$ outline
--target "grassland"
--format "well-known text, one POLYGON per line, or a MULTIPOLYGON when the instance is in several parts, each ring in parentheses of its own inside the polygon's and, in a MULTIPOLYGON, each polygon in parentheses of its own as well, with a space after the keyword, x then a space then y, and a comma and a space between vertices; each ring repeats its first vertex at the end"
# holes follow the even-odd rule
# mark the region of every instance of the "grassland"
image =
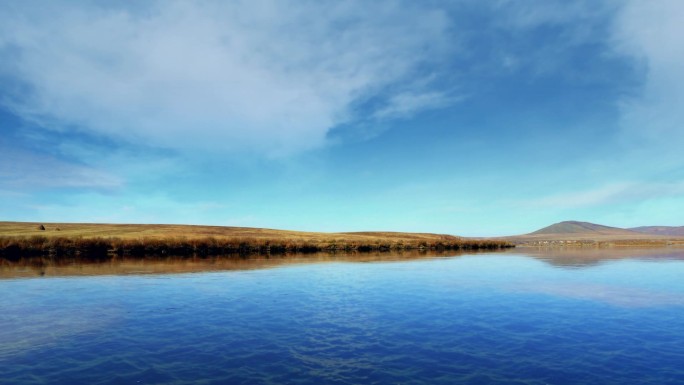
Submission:
POLYGON ((294 231, 238 227, 172 225, 47 223, 0 222, 0 257, 9 260, 46 256, 59 258, 79 256, 88 256, 92 258, 105 258, 113 256, 142 257, 155 255, 200 256, 259 253, 263 254, 276 253, 355 251, 436 250, 474 250, 512 247, 511 243, 498 240, 465 238, 448 235, 424 233, 373 232, 327 233, 294 231))

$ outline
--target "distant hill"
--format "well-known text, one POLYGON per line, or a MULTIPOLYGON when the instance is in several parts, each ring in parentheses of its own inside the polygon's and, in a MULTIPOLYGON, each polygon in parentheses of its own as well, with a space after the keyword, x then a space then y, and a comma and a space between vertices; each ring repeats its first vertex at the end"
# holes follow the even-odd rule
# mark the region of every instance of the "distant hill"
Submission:
POLYGON ((642 247, 673 245, 684 245, 684 231, 680 233, 674 230, 683 228, 667 228, 660 226, 646 227, 641 231, 607 226, 587 222, 573 221, 564 221, 543 228, 528 234, 505 237, 501 238, 520 246, 525 245, 535 246, 572 245, 615 246, 644 246, 642 247))
POLYGON ((533 232, 527 235, 574 235, 578 234, 587 235, 616 235, 620 236, 639 235, 636 232, 625 229, 584 222, 574 221, 564 221, 549 226, 533 232))
POLYGON ((684 236, 684 226, 643 226, 639 227, 629 228, 628 230, 644 234, 658 235, 669 236, 684 236))

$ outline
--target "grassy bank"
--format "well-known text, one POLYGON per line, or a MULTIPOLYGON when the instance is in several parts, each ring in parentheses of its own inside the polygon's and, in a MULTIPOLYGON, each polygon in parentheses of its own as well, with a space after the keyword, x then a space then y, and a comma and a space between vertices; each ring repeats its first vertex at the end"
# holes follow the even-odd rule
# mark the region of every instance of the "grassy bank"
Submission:
POLYGON ((30 237, 0 237, 0 256, 9 260, 23 258, 48 256, 53 257, 88 256, 94 258, 105 258, 109 256, 120 256, 137 257, 167 255, 182 256, 209 256, 235 254, 302 253, 346 251, 345 252, 395 251, 404 250, 476 250, 505 248, 511 245, 500 241, 486 240, 420 241, 378 241, 365 243, 354 241, 336 241, 322 242, 293 241, 273 239, 238 238, 230 239, 208 238, 184 239, 180 238, 152 238, 132 239, 110 238, 76 238, 34 236, 30 237))
POLYGON ((486 250, 513 247, 510 243, 496 240, 464 238, 447 235, 420 233, 366 232, 348 233, 321 233, 230 227, 166 225, 45 224, 2 222, 0 226, 0 257, 9 260, 38 257, 74 257, 105 258, 113 256, 138 257, 167 255, 182 256, 209 256, 239 254, 302 253, 345 251, 352 252, 419 250, 486 250))

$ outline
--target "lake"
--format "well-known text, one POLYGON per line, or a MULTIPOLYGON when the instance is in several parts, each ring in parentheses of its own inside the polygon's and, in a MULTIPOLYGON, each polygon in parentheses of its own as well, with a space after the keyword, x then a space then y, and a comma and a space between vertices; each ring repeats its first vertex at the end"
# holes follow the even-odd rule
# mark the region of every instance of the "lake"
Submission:
POLYGON ((457 255, 382 254, 351 256, 316 256, 190 260, 117 261, 101 264, 1 266, 0 271, 0 384, 543 384, 684 384, 684 250, 662 248, 650 250, 546 250, 518 249, 507 252, 457 255))

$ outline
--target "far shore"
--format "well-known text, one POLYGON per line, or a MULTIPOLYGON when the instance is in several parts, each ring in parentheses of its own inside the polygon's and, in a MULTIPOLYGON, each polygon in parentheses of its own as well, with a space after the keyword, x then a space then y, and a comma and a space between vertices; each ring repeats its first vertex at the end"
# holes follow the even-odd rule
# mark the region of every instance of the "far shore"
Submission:
POLYGON ((492 250, 513 247, 512 243, 503 240, 482 238, 466 238, 449 235, 426 233, 375 232, 322 233, 238 227, 173 225, 97 224, 0 222, 0 257, 6 260, 47 257, 56 258, 85 257, 102 259, 114 256, 129 257, 162 256, 209 256, 239 254, 302 253, 329 252, 382 252, 412 250, 492 250))
POLYGON ((680 237, 654 236, 629 237, 592 235, 551 235, 541 236, 527 236, 506 237, 502 239, 512 242, 516 247, 531 248, 610 248, 614 247, 623 248, 675 247, 684 247, 684 238, 680 237))
POLYGON ((99 260, 116 257, 137 258, 166 256, 185 257, 200 257, 230 255, 308 253, 430 251, 458 251, 497 250, 515 247, 526 248, 619 248, 684 247, 684 237, 678 237, 624 233, 568 233, 562 234, 546 233, 494 238, 470 238, 444 234, 395 232, 344 232, 330 233, 297 231, 242 227, 154 224, 43 223, 25 222, 0 222, 0 261, 48 258, 55 260, 64 260, 77 257, 99 260))

